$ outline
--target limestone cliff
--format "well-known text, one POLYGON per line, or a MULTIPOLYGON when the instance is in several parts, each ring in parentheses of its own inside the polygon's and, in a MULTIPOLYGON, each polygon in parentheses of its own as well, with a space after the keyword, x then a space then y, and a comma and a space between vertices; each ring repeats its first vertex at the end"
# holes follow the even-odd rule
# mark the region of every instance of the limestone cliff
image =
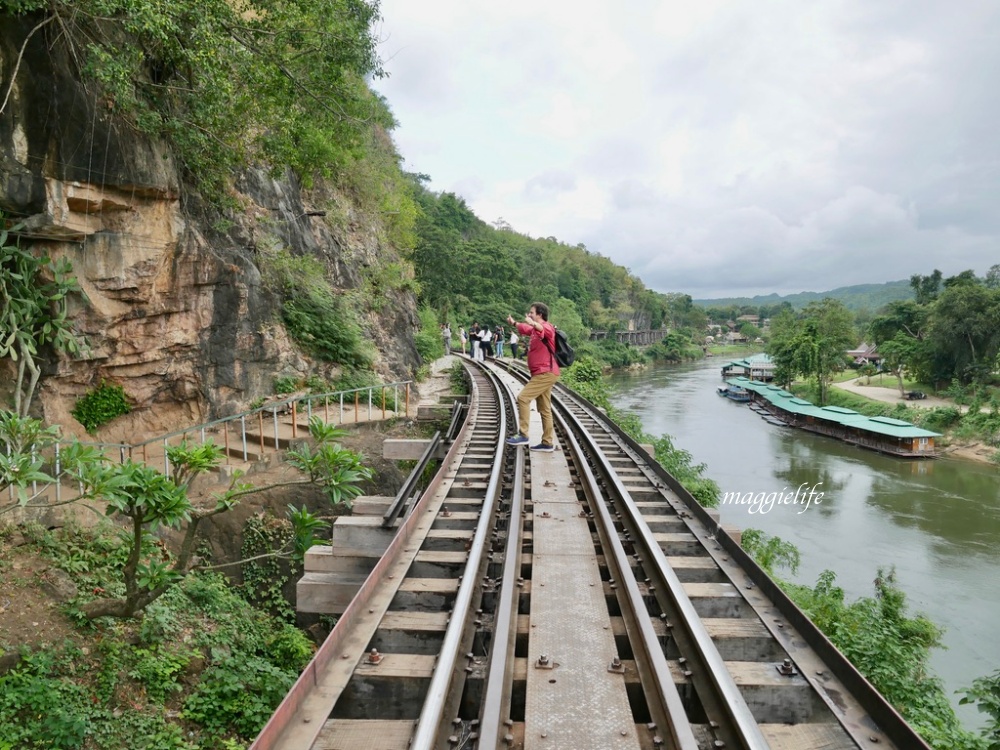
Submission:
MULTIPOLYGON (((353 289, 361 285, 361 269, 397 252, 384 241, 379 219, 353 210, 346 198, 327 186, 304 191, 291 176, 278 180, 252 167, 234 179, 235 200, 242 210, 224 220, 202 205, 185 181, 167 146, 140 135, 126 123, 111 116, 105 102, 76 74, 73 62, 39 32, 19 52, 32 24, 6 18, 0 33, 0 105, 9 92, 0 115, 0 208, 8 218, 23 223, 22 238, 40 252, 69 258, 87 298, 74 302, 74 321, 91 346, 84 359, 57 359, 47 368, 36 404, 39 415, 80 435, 83 429, 68 415, 77 398, 104 379, 123 385, 137 406, 133 414, 116 422, 100 434, 101 439, 134 441, 141 435, 182 427, 243 409, 256 397, 271 394, 273 378, 280 375, 335 375, 331 365, 319 369, 293 344, 281 325, 279 299, 263 284, 257 260, 262 247, 284 246, 294 255, 311 254, 321 259, 337 289, 353 289)), ((381 311, 368 313, 362 325, 380 352, 376 368, 385 379, 410 379, 420 361, 411 338, 417 322, 413 295, 399 293, 381 311)))

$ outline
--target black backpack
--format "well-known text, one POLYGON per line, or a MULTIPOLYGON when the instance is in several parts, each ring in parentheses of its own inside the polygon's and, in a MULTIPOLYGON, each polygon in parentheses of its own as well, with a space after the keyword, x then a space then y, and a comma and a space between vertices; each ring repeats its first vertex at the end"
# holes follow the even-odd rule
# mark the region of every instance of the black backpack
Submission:
POLYGON ((555 349, 553 351, 547 340, 543 336, 543 340, 553 354, 557 362, 560 367, 568 367, 573 364, 575 357, 575 352, 569 343, 566 334, 561 330, 555 327, 555 349))

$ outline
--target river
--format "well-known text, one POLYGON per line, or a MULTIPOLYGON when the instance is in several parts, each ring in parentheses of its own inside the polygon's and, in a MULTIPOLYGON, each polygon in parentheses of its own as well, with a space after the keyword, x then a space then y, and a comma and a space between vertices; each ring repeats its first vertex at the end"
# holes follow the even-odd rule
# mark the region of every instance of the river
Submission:
POLYGON ((781 576, 812 585, 823 570, 832 569, 849 599, 871 595, 878 568, 893 566, 912 613, 923 613, 944 629, 944 649, 934 649, 930 664, 943 683, 963 722, 972 729, 984 723, 973 706, 959 706, 956 691, 971 685, 972 680, 1000 668, 1000 641, 993 629, 1000 620, 1000 601, 996 583, 1000 578, 1000 471, 994 466, 952 459, 914 461, 889 457, 791 428, 771 425, 746 406, 717 396, 722 358, 713 358, 694 364, 658 367, 612 378, 614 405, 639 416, 647 434, 672 436, 675 446, 691 453, 695 462, 706 464, 705 475, 717 481, 723 493, 780 493, 813 490, 821 502, 775 505, 765 512, 751 505, 723 504, 720 509, 723 524, 757 528, 795 544, 803 556, 797 576, 781 570, 781 576))

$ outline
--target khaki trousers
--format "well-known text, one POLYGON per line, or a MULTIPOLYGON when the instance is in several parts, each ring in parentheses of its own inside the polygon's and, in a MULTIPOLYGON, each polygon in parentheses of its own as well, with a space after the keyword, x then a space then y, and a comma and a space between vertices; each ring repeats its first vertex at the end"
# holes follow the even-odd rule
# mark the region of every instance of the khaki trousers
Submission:
POLYGON ((554 445, 555 440, 551 407, 551 390, 557 379, 556 375, 550 372, 535 374, 524 387, 517 398, 520 434, 527 437, 530 417, 530 402, 535 400, 542 423, 543 430, 542 443, 548 445, 554 445))

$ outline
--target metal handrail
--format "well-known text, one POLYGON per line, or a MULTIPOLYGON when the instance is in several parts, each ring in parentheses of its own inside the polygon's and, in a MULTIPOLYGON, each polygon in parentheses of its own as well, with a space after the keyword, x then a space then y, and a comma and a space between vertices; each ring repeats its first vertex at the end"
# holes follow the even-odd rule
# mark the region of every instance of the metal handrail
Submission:
MULTIPOLYGON (((239 421, 239 443, 244 461, 248 461, 248 417, 259 426, 259 439, 262 452, 265 444, 264 431, 264 413, 269 414, 273 433, 272 438, 276 450, 279 442, 277 414, 290 410, 293 417, 292 430, 295 439, 298 419, 298 405, 305 402, 307 419, 311 419, 314 414, 313 403, 322 398, 325 418, 328 423, 331 399, 339 404, 339 423, 344 424, 344 398, 354 393, 355 422, 359 422, 359 414, 361 409, 360 394, 367 393, 367 422, 372 420, 373 395, 376 390, 380 391, 382 407, 382 418, 385 418, 388 392, 392 388, 394 411, 399 414, 400 389, 404 389, 404 414, 409 417, 410 387, 413 381, 409 380, 325 393, 293 396, 230 416, 167 433, 135 443, 114 443, 74 441, 99 450, 107 456, 111 452, 121 464, 133 459, 135 453, 141 453, 141 461, 146 464, 148 456, 147 447, 153 445, 163 445, 163 472, 169 474, 170 466, 167 451, 169 440, 197 433, 203 446, 211 433, 223 427, 227 461, 229 457, 229 424, 239 421)), ((58 475, 60 455, 70 441, 60 440, 52 444, 50 461, 57 471, 53 481, 43 484, 56 486, 56 501, 61 502, 61 483, 58 475)), ((14 489, 12 484, 8 490, 13 498, 14 489)), ((32 493, 37 495, 37 484, 32 493)))
POLYGON ((429 444, 383 516, 382 528, 391 528, 400 514, 406 503, 416 491, 420 479, 425 469, 434 456, 441 441, 441 432, 437 430, 432 437, 429 444))

